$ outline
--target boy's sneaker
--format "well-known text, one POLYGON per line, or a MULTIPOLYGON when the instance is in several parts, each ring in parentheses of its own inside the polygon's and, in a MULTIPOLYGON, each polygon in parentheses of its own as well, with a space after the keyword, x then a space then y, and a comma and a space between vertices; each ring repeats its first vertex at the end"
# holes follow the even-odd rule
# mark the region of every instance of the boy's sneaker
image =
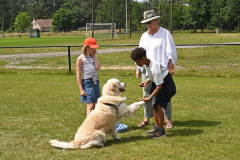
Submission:
POLYGON ((153 126, 155 127, 151 130, 144 132, 147 134, 153 134, 157 131, 158 127, 159 126, 153 126))
POLYGON ((157 138, 166 137, 165 130, 164 128, 160 128, 158 127, 157 131, 149 137, 153 138, 157 138))

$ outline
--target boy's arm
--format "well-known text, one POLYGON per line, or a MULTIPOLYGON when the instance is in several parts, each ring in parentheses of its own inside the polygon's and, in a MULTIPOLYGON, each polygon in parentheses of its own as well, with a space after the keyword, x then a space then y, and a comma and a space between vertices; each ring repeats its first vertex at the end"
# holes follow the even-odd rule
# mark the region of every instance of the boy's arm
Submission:
POLYGON ((136 78, 140 78, 141 77, 141 73, 137 68, 136 73, 136 78))
POLYGON ((150 96, 145 98, 139 98, 139 100, 141 100, 146 101, 146 102, 151 100, 162 88, 162 84, 160 85, 158 85, 150 96))
POLYGON ((148 83, 148 82, 152 80, 149 78, 148 77, 145 81, 139 84, 140 87, 145 87, 148 83))

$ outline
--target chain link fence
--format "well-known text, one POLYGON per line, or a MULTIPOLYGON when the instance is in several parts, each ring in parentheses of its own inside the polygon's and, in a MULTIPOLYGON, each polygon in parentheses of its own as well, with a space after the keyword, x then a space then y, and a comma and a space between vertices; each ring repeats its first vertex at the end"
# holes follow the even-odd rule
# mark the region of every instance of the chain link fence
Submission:
MULTIPOLYGON (((202 76, 240 76, 240 44, 190 44, 188 45, 176 45, 178 56, 177 62, 175 66, 175 75, 202 76)), ((82 45, 78 46, 45 46, 23 47, 0 47, 0 73, 17 72, 25 71, 29 72, 33 71, 50 72, 48 71, 69 72, 76 72, 76 59, 81 53, 82 45)), ((133 72, 136 68, 136 67, 130 56, 131 51, 139 45, 101 45, 97 51, 99 60, 100 60, 102 66, 101 70, 110 70, 120 71, 120 70, 133 72)))

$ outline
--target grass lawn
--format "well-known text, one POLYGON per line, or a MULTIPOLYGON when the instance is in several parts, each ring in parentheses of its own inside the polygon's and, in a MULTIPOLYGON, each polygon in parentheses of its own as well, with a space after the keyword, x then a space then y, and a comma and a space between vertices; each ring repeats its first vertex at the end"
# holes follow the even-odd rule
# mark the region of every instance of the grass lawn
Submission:
MULTIPOLYGON (((39 160, 54 159, 144 159, 200 159, 222 159, 231 160, 239 159, 240 155, 239 127, 240 115, 239 111, 240 101, 239 97, 240 93, 240 81, 239 77, 201 77, 173 76, 177 87, 177 94, 172 98, 174 128, 166 131, 167 138, 151 139, 145 134, 145 130, 152 129, 153 119, 151 119, 151 124, 145 128, 140 129, 135 126, 143 119, 143 108, 140 109, 134 117, 123 119, 121 121, 129 126, 129 131, 119 134, 122 140, 115 140, 108 138, 106 146, 102 148, 98 148, 69 150, 64 150, 53 148, 49 145, 49 140, 54 139, 65 141, 71 141, 77 129, 86 117, 86 105, 79 103, 79 91, 76 80, 76 75, 60 74, 41 74, 33 73, 9 74, 1 73, 0 78, 0 119, 1 123, 0 128, 0 159, 13 160, 26 159, 35 159, 39 160)), ((126 92, 122 95, 127 97, 127 104, 137 101, 142 95, 142 89, 137 85, 141 80, 134 78, 134 73, 129 72, 116 73, 111 71, 111 77, 107 71, 100 71, 99 74, 101 87, 110 78, 115 77, 122 81, 127 82, 126 92)))
MULTIPOLYGON (((178 55, 178 59, 176 63, 176 74, 180 75, 203 76, 227 76, 225 77, 234 76, 240 76, 239 63, 239 59, 240 51, 239 46, 209 46, 211 47, 188 48, 178 48, 177 51, 178 55)), ((43 72, 52 72, 48 69, 53 69, 57 70, 61 69, 65 72, 69 71, 68 70, 68 66, 67 47, 63 48, 51 47, 53 48, 38 48, 17 49, 12 49, 13 55, 21 54, 31 52, 36 53, 29 57, 7 58, 0 59, 0 72, 14 72, 13 68, 22 70, 22 68, 28 69, 32 69, 35 73, 35 69, 39 69, 43 72), (61 56, 55 57, 50 55, 55 52, 56 53, 60 52, 65 53, 65 56, 61 56), (33 56, 38 52, 39 52, 38 56, 33 56), (60 50, 65 48, 65 51, 60 50)), ((100 62, 103 67, 107 68, 114 67, 120 69, 135 69, 135 65, 130 56, 130 51, 126 51, 128 52, 99 53, 98 56, 100 62)), ((78 55, 71 55, 71 67, 73 72, 75 72, 76 64, 77 57, 80 55, 81 47, 70 47, 75 52, 77 51, 78 55)), ((124 46, 122 47, 101 47, 108 50, 115 49, 123 49, 128 47, 124 46)), ((5 52, 5 56, 9 53, 5 52)), ((5 50, 9 50, 5 48, 5 50)))
MULTIPOLYGON (((46 46, 73 45, 82 45, 86 37, 84 36, 47 36, 49 37, 33 38, 24 37, 20 38, 12 37, 0 38, 0 47, 26 46, 46 46)), ((212 33, 202 33, 182 34, 176 33, 178 34, 173 34, 173 37, 176 44, 206 44, 217 43, 236 42, 240 42, 240 33, 222 33, 218 34, 212 33)), ((131 38, 124 36, 119 38, 113 39, 106 39, 96 38, 98 42, 99 45, 125 44, 138 44, 141 36, 141 33, 137 34, 132 34, 131 38)))

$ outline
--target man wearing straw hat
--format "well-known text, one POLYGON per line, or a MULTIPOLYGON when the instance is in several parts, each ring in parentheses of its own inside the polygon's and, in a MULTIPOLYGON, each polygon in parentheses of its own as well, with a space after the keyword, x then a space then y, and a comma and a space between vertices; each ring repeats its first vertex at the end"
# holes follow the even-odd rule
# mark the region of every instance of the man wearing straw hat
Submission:
MULTIPOLYGON (((156 61, 160 63, 169 70, 170 74, 173 75, 174 73, 174 66, 176 62, 177 58, 177 54, 175 44, 172 36, 168 30, 158 25, 158 18, 161 16, 157 16, 153 9, 148 11, 144 12, 144 18, 145 19, 140 22, 147 25, 148 30, 142 34, 140 41, 139 46, 140 47, 144 48, 146 50, 147 58, 156 61)), ((146 103, 144 107, 144 119, 140 124, 139 122, 138 127, 142 127, 149 124, 149 118, 154 117, 153 114, 152 102, 151 101, 147 103, 146 103)), ((172 109, 171 102, 169 102, 166 109, 162 109, 165 115, 166 121, 166 128, 168 129, 173 128, 173 126, 171 118, 172 113, 171 115, 172 109)), ((138 66, 136 73, 136 77, 139 78, 142 72, 142 80, 143 82, 147 80, 146 70, 143 66, 142 68, 138 66)), ((148 83, 143 89, 143 96, 145 97, 149 97, 152 85, 152 84, 153 83, 149 82, 148 83)), ((154 129, 151 131, 154 132, 154 129)))

